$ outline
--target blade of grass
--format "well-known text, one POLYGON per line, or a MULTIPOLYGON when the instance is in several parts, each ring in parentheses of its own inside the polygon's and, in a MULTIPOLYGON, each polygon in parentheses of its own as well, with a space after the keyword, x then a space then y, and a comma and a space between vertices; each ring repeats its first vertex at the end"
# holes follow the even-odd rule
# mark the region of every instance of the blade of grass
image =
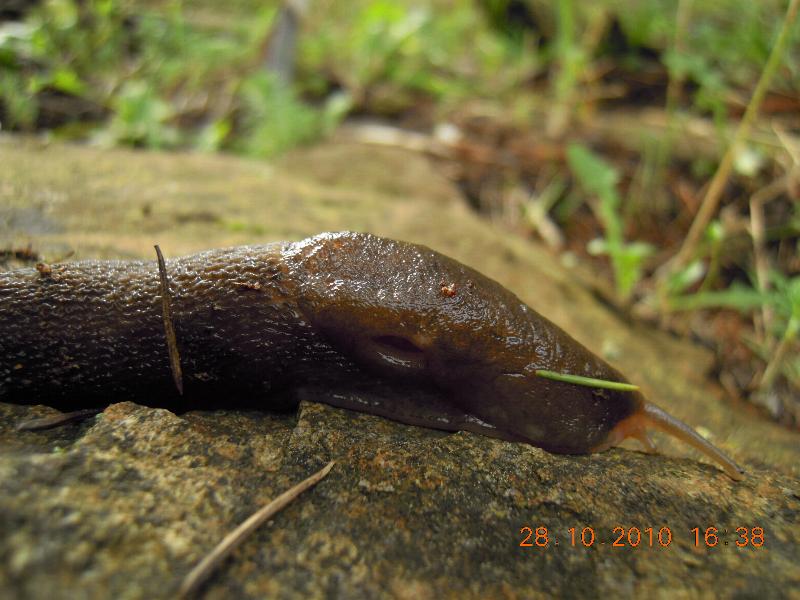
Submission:
POLYGON ((627 383, 598 379, 575 375, 559 373, 547 370, 536 370, 535 374, 540 377, 544 378, 588 387, 617 390, 622 391, 636 391, 640 388, 635 385, 627 383))

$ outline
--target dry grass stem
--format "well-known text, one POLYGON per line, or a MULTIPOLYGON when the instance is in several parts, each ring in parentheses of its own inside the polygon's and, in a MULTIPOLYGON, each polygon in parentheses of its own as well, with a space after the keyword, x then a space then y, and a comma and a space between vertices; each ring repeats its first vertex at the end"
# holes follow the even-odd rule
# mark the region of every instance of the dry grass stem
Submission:
POLYGON ((195 594, 216 568, 256 529, 268 519, 281 510, 302 493, 315 485, 327 475, 336 462, 332 460, 322 469, 288 490, 257 511, 230 533, 186 576, 181 585, 178 598, 187 598, 195 594))
POLYGON ((171 370, 174 382, 179 393, 183 394, 182 370, 180 363, 180 357, 177 345, 177 340, 173 322, 173 317, 171 307, 171 296, 164 258, 159 246, 155 245, 159 270, 163 318, 171 370))

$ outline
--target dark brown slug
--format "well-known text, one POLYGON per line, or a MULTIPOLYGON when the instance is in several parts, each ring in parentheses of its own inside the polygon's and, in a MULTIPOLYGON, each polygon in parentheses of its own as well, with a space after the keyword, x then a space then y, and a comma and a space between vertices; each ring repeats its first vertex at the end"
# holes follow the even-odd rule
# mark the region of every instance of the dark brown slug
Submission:
POLYGON ((633 436, 652 449, 645 431, 654 426, 680 438, 718 462, 733 479, 741 479, 742 471, 734 462, 688 427, 644 399, 638 392, 591 388, 536 376, 538 369, 622 382, 624 377, 496 282, 426 247, 360 233, 324 233, 299 242, 216 250, 167 261, 174 324, 184 380, 184 396, 178 396, 167 358, 158 271, 154 261, 106 262, 88 261, 0 272, 0 400, 18 403, 43 403, 62 409, 101 405, 124 399, 171 407, 227 406, 244 403, 269 409, 286 408, 300 397, 442 430, 467 430, 509 440, 526 442, 553 452, 581 454, 603 450, 633 436))

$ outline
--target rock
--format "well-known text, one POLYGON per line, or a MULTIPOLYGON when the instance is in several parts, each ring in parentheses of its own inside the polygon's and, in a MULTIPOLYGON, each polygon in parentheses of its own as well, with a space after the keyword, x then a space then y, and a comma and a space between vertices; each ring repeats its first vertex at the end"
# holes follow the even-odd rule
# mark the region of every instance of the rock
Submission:
POLYGON ((783 597, 800 584, 798 557, 800 501, 798 436, 727 402, 707 377, 710 355, 693 345, 619 320, 542 248, 486 225, 464 207, 453 189, 424 158, 399 151, 333 143, 298 152, 273 165, 227 157, 100 150, 1 136, 0 149, 0 248, 32 246, 49 262, 74 251, 74 258, 150 256, 156 241, 169 256, 207 247, 300 238, 323 230, 356 229, 427 244, 491 275, 598 353, 614 347, 614 362, 658 404, 709 434, 748 469, 747 479, 737 483, 678 443, 659 439, 662 454, 647 455, 631 447, 588 456, 553 455, 532 447, 465 433, 447 434, 307 402, 291 414, 228 411, 172 413, 118 399, 94 419, 44 432, 15 432, 14 423, 53 412, 51 408, 0 405, 0 596, 12 598, 173 598, 182 577, 228 532, 263 504, 333 459, 338 462, 328 477, 259 529, 225 562, 204 590, 206 598, 383 597, 528 597, 668 594, 783 597))

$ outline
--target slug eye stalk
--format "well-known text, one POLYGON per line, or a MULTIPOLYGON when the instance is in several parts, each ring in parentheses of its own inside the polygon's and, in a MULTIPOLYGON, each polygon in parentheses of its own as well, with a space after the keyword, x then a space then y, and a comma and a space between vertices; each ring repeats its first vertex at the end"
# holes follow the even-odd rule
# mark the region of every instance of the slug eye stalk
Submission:
POLYGON ((667 413, 657 406, 646 402, 643 407, 643 411, 647 424, 663 431, 687 443, 719 464, 731 478, 737 481, 744 479, 744 470, 735 463, 732 459, 701 436, 693 429, 683 422, 667 413))
POLYGON ((641 441, 651 452, 653 448, 646 433, 653 428, 658 429, 688 444, 720 465, 727 475, 736 481, 744 480, 744 470, 722 451, 701 436, 687 424, 674 417, 652 403, 644 402, 641 409, 617 424, 611 431, 605 443, 594 450, 599 451, 618 444, 627 438, 632 437, 641 441))

